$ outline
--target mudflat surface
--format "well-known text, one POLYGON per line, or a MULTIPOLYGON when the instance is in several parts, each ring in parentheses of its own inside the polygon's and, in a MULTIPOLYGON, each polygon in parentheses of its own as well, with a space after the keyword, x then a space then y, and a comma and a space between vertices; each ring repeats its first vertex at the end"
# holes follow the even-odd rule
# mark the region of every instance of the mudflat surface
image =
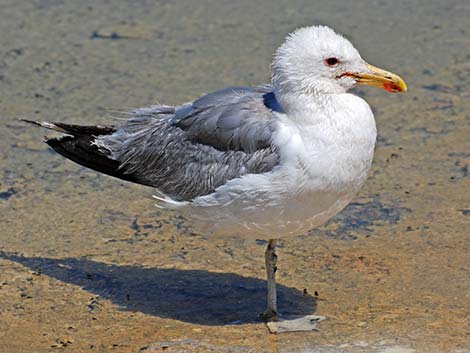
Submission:
POLYGON ((0 0, 0 353, 47 352, 313 352, 469 352, 470 279, 469 272, 470 199, 469 34, 469 4, 464 1, 330 1, 125 1, 0 0), (279 243, 280 310, 287 313, 327 315, 328 319, 320 324, 320 332, 271 335, 256 316, 264 308, 265 290, 263 258, 265 243, 232 238, 208 239, 202 234, 195 234, 184 219, 154 207, 151 189, 111 179, 80 167, 51 152, 41 140, 46 132, 16 121, 22 117, 91 124, 108 122, 121 111, 154 103, 179 104, 206 92, 230 85, 252 85, 268 81, 271 54, 291 29, 320 22, 348 35, 367 61, 402 75, 408 83, 409 93, 397 96, 371 87, 357 90, 374 108, 380 135, 370 178, 352 205, 325 226, 279 243))

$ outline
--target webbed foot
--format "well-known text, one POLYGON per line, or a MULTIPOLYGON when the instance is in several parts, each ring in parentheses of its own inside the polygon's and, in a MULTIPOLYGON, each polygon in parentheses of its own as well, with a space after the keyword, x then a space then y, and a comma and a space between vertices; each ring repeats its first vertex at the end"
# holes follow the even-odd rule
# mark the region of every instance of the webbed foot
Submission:
POLYGON ((267 323, 268 328, 271 333, 296 332, 301 332, 318 331, 317 324, 327 319, 323 316, 309 315, 301 317, 289 318, 281 318, 277 315, 275 320, 267 323))

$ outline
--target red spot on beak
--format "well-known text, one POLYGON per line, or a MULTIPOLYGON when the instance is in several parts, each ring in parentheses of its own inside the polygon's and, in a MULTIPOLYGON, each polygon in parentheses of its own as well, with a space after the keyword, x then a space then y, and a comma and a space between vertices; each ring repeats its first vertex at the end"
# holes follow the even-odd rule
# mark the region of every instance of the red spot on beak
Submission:
POLYGON ((403 89, 399 86, 393 83, 387 82, 385 82, 383 86, 383 88, 389 92, 401 92, 402 90, 403 89))

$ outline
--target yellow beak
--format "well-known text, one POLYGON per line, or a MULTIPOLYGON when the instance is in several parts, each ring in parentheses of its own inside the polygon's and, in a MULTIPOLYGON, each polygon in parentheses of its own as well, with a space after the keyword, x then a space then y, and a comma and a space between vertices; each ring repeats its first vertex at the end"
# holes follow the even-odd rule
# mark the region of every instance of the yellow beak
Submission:
POLYGON ((352 74, 348 73, 347 75, 355 78, 358 83, 368 85, 379 87, 384 89, 390 92, 407 92, 407 86, 404 80, 399 76, 390 72, 381 69, 369 64, 365 64, 369 70, 369 72, 365 73, 352 74))

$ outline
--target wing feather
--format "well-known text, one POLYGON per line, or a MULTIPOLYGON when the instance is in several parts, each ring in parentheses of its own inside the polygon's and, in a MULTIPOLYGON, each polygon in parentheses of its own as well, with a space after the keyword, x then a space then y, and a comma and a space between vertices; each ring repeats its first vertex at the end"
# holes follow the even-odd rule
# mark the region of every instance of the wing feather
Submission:
POLYGON ((265 104, 265 95, 271 93, 268 87, 256 88, 231 88, 208 94, 191 103, 175 108, 156 106, 136 110, 130 120, 117 127, 114 133, 96 138, 94 143, 101 151, 120 163, 119 172, 136 182, 155 187, 162 193, 176 200, 190 200, 196 197, 209 194, 229 180, 248 174, 269 172, 279 163, 279 156, 272 144, 272 136, 275 126, 275 121, 272 109, 265 104))

